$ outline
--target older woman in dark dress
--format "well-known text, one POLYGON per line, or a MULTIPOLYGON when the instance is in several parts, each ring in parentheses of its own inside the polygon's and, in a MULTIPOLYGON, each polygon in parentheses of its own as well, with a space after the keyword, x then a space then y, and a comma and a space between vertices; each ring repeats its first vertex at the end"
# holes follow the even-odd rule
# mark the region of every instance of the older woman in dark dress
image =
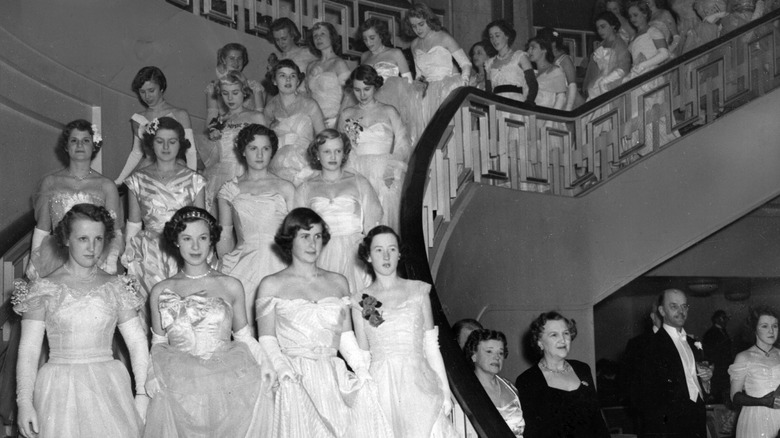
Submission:
POLYGON ((524 438, 556 438, 560 437, 575 438, 592 438, 609 437, 609 433, 600 412, 595 387, 590 368, 587 364, 576 360, 566 359, 570 350, 572 340, 576 337, 576 323, 555 311, 543 313, 532 323, 531 328, 534 345, 542 357, 538 363, 524 372, 517 378, 516 383, 526 423, 524 438))

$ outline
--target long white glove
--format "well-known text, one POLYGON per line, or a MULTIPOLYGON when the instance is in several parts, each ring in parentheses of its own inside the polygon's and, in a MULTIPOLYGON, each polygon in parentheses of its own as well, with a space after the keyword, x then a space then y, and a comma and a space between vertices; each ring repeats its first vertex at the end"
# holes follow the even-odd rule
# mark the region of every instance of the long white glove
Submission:
POLYGON ((461 77, 465 84, 468 84, 472 68, 472 64, 468 57, 463 50, 464 49, 460 49, 451 54, 454 59, 462 70, 461 77))
POLYGON ((411 72, 407 72, 400 75, 402 76, 400 77, 408 79, 407 80, 409 84, 413 83, 413 79, 414 80, 411 72))
POLYGON ((619 80, 625 75, 625 71, 619 68, 614 70, 608 74, 598 79, 596 84, 601 93, 604 93, 610 90, 611 84, 616 83, 616 86, 620 84, 619 80))
POLYGON ((432 329, 428 330, 424 333, 424 343, 423 347, 426 358, 430 366, 440 379, 444 397, 442 409, 445 415, 449 415, 452 408, 452 397, 443 360, 439 349, 438 334, 438 328, 437 326, 432 329))
POLYGON ((634 75, 638 75, 643 73, 659 65, 668 59, 669 59, 670 55, 669 50, 665 48, 659 48, 654 56, 634 66, 631 71, 634 75))
MULTIPOLYGON (((147 370, 147 374, 145 386, 146 392, 149 397, 154 398, 161 390, 161 386, 159 381, 156 377, 152 360, 150 358, 147 370)), ((152 330, 151 331, 152 335, 151 344, 153 349, 155 345, 161 344, 168 345, 168 340, 167 335, 159 335, 152 330)))
POLYGON ((131 365, 135 381, 136 389, 135 404, 139 414, 145 423, 146 415, 146 410, 149 400, 145 387, 149 362, 149 351, 147 347, 147 339, 139 317, 135 317, 118 325, 119 330, 123 337, 130 353, 131 365))
POLYGON ((340 339, 339 351, 353 370, 360 381, 373 380, 369 372, 369 368, 371 359, 370 352, 361 349, 357 343, 355 335, 353 331, 342 332, 340 339))
POLYGON ((262 347, 266 355, 269 359, 279 379, 282 380, 286 378, 294 381, 298 381, 298 376, 292 367, 288 359, 281 351, 277 338, 274 336, 267 335, 259 337, 259 343, 262 347))
POLYGON ((140 143, 141 140, 136 140, 129 155, 125 164, 120 174, 115 181, 116 186, 120 186, 124 181, 133 171, 143 158, 143 154, 140 143))
POLYGON ((197 150, 196 148, 193 130, 190 128, 188 128, 184 130, 185 132, 185 138, 190 141, 190 146, 185 152, 185 156, 187 167, 193 170, 197 170, 197 150))
POLYGON ((259 343, 252 335, 248 324, 233 334, 233 337, 236 342, 240 342, 244 344, 248 347, 254 358, 260 366, 261 370, 261 375, 263 379, 273 383, 276 379, 276 373, 273 366, 259 343))
POLYGON ((50 232, 35 227, 33 232, 31 250, 34 250, 40 247, 45 237, 50 235, 50 232))
POLYGON ((33 395, 45 328, 44 320, 22 319, 22 332, 19 344, 16 372, 17 376, 17 395, 18 415, 17 420, 21 433, 27 437, 33 437, 39 432, 38 419, 33 403, 33 395))

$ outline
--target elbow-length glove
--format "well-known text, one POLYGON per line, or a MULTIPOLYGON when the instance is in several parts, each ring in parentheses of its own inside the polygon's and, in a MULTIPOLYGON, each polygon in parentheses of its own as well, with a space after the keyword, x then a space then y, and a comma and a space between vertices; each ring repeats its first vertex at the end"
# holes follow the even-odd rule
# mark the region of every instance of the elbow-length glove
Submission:
POLYGON ((287 357, 282 353, 277 338, 274 336, 267 335, 265 336, 260 336, 259 342, 269 360, 273 366, 273 368, 277 375, 279 380, 282 380, 286 378, 297 382, 298 377, 287 357))
POLYGON ((353 331, 348 331, 341 334, 340 341, 339 350, 360 381, 373 380, 369 373, 369 369, 371 358, 370 352, 361 349, 357 343, 355 335, 353 331))
POLYGON ((135 381, 136 389, 135 404, 139 414, 144 421, 146 417, 146 409, 148 405, 148 398, 145 386, 147 379, 147 375, 149 364, 149 352, 146 337, 140 318, 136 316, 127 321, 118 325, 121 334, 124 339, 130 353, 131 365, 135 381))
POLYGON ((19 345, 16 371, 17 375, 17 388, 18 422, 20 427, 26 436, 34 436, 28 431, 39 432, 37 415, 33 403, 33 395, 45 328, 44 320, 22 319, 22 334, 19 345))
POLYGON ((248 324, 232 334, 235 341, 245 344, 258 364, 260 365, 262 379, 273 383, 276 379, 276 373, 273 366, 259 343, 252 335, 248 324))
POLYGON ((452 408, 451 393, 443 360, 439 349, 438 334, 438 326, 424 332, 424 343, 423 347, 426 358, 430 366, 440 379, 444 397, 442 409, 445 415, 449 415, 452 408))

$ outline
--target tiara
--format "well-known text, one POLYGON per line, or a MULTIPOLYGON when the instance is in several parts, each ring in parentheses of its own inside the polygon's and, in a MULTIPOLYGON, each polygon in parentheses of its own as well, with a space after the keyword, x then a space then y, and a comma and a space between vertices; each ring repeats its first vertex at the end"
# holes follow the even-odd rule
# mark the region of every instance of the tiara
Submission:
POLYGON ((216 221, 210 214, 203 210, 198 209, 196 210, 191 210, 186 213, 182 215, 182 220, 187 219, 192 219, 190 218, 198 219, 206 221, 209 225, 213 225, 216 221))

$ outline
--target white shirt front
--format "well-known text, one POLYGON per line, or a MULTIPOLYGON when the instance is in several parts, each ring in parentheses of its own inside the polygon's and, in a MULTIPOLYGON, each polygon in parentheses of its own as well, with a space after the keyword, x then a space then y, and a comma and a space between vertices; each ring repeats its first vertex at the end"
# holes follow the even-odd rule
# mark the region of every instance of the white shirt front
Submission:
POLYGON ((690 399, 695 403, 701 391, 698 381, 695 358, 687 340, 687 334, 683 328, 679 331, 675 328, 664 323, 663 327, 666 331, 673 341, 681 360, 686 378, 686 381, 690 399))

